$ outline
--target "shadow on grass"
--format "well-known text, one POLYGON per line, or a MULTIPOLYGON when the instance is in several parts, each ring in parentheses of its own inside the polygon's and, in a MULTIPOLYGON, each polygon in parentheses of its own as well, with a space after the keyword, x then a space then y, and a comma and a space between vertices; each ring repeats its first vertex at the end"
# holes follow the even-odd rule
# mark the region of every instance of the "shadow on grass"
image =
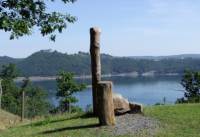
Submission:
POLYGON ((90 124, 88 125, 83 125, 79 126, 67 127, 57 129, 45 131, 40 133, 41 134, 46 134, 55 133, 59 132, 73 130, 82 129, 93 128, 101 126, 98 124, 90 124))
POLYGON ((71 120, 79 118, 85 119, 94 117, 95 116, 91 113, 84 113, 86 114, 71 116, 73 117, 63 118, 62 118, 54 120, 45 119, 45 120, 34 123, 28 124, 30 125, 24 125, 27 126, 43 126, 49 124, 58 123, 56 122, 61 122, 69 120, 71 120))
POLYGON ((81 116, 73 116, 75 117, 65 118, 54 120, 48 120, 48 119, 34 123, 30 124, 32 126, 41 126, 49 124, 58 123, 56 122, 61 122, 65 121, 79 118, 81 116))
MULTIPOLYGON (((71 126, 57 129, 49 130, 39 133, 41 134, 48 134, 55 133, 59 132, 72 130, 83 129, 95 128, 101 126, 97 123, 95 124, 81 125, 73 126, 73 127, 71 126)), ((83 119, 92 118, 96 117, 91 113, 85 113, 85 114, 77 116, 75 116, 64 120, 68 120, 80 118, 83 119)), ((54 122, 53 123, 62 121, 62 119, 56 121, 51 121, 51 123, 54 122)))

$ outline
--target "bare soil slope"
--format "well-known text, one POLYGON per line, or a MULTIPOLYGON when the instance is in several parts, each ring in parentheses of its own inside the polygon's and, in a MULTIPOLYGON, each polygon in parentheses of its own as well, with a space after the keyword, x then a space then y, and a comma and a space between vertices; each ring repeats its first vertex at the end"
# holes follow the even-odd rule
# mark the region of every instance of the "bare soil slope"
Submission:
POLYGON ((0 111, 0 130, 2 130, 13 126, 20 122, 20 117, 5 111, 1 110, 0 111))

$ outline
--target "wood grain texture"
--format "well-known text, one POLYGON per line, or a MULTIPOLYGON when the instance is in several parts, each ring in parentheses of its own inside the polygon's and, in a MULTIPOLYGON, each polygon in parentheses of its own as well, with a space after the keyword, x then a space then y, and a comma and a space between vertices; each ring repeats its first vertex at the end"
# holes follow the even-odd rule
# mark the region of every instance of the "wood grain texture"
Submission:
POLYGON ((93 102, 93 109, 94 115, 97 115, 97 104, 98 106, 97 97, 97 85, 99 81, 100 83, 101 79, 101 68, 100 51, 100 34, 101 32, 99 28, 91 28, 90 31, 90 47, 91 63, 92 79, 92 86, 93 102))
POLYGON ((98 114, 100 125, 115 125, 115 119, 114 108, 112 92, 112 82, 110 81, 102 81, 97 84, 98 93, 97 91, 98 108, 98 114))

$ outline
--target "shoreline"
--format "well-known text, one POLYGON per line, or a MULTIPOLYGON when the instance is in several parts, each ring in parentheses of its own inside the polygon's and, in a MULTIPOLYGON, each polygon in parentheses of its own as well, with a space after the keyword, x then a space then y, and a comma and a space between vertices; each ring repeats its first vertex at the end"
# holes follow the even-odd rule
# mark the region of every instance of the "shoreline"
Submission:
MULTIPOLYGON (((181 76, 181 74, 177 73, 172 73, 160 74, 156 74, 153 72, 146 72, 139 75, 137 72, 133 72, 135 73, 128 73, 112 74, 107 74, 101 75, 102 78, 117 77, 131 77, 135 78, 140 77, 149 77, 164 76, 181 76)), ((34 82, 41 81, 47 81, 56 80, 58 76, 31 76, 28 78, 32 81, 36 81, 34 82)), ((90 79, 93 77, 90 75, 84 75, 76 76, 75 74, 74 78, 77 79, 90 79)), ((26 78, 24 77, 18 77, 13 81, 18 82, 20 82, 24 80, 26 78)))

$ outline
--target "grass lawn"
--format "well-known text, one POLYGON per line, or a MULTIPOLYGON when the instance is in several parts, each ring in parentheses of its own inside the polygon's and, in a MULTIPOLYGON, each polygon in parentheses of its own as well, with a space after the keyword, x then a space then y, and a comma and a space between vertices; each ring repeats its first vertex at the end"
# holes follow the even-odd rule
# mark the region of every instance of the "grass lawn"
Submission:
POLYGON ((153 117, 161 122, 162 126, 162 127, 157 135, 157 137, 200 137, 200 104, 185 104, 187 105, 183 105, 163 106, 157 106, 149 107, 145 109, 145 115, 152 117, 153 117))
MULTIPOLYGON (((105 129, 107 128, 97 128, 98 121, 96 118, 86 117, 82 114, 75 114, 71 115, 53 116, 44 119, 46 120, 35 121, 29 124, 23 125, 19 125, 15 127, 6 130, 0 131, 0 137, 109 137, 111 136, 110 132, 105 129)), ((156 137, 200 137, 200 104, 187 104, 185 105, 162 106, 158 106, 146 107, 144 110, 144 115, 151 117, 161 122, 161 126, 156 135, 156 137)), ((132 135, 123 135, 122 137, 129 137, 127 136, 135 137, 132 135)))

